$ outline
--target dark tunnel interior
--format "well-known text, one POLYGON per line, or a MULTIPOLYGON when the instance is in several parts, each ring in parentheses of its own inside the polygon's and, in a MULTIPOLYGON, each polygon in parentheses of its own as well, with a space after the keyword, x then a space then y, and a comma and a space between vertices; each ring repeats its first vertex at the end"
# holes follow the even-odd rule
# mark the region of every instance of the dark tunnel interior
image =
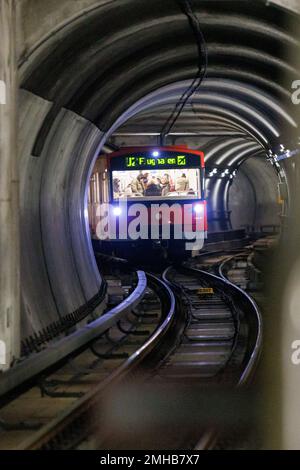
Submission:
MULTIPOLYGON (((17 8, 17 47, 19 80, 18 103, 18 162, 20 183, 21 287, 20 340, 25 340, 100 298, 103 286, 94 251, 89 216, 89 191, 91 178, 99 157, 106 159, 113 149, 159 145, 164 123, 197 73, 198 50, 192 29, 178 2, 173 0, 48 0, 19 0, 17 8)), ((244 229, 247 233, 273 229, 286 243, 277 263, 282 268, 282 278, 297 288, 297 258, 300 236, 298 224, 300 166, 294 157, 299 153, 299 112, 292 100, 293 85, 300 77, 299 5, 292 1, 195 0, 193 4, 206 42, 208 62, 205 79, 184 108, 179 119, 164 140, 167 146, 185 146, 205 153, 208 235, 244 229), (291 278, 288 266, 294 268, 291 278)), ((282 292, 281 277, 274 271, 274 283, 270 283, 274 311, 279 304, 276 292, 282 292)), ((13 359, 20 354, 20 345, 12 345, 10 354, 13 359)), ((89 319, 101 316, 105 308, 104 302, 97 309, 89 319)), ((79 325, 86 325, 86 318, 79 325)))

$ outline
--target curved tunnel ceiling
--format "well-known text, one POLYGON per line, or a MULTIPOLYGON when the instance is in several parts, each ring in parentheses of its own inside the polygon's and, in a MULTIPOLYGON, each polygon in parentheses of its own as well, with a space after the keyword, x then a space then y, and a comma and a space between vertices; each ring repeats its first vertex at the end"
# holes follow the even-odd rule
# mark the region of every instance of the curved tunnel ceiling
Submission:
MULTIPOLYGON (((176 2, 172 0, 144 2, 140 0, 138 8, 136 2, 131 0, 121 1, 116 0, 105 4, 66 26, 55 36, 44 42, 32 57, 23 62, 21 69, 23 73, 22 87, 54 103, 56 109, 63 107, 70 109, 94 123, 102 130, 107 131, 127 108, 149 93, 166 85, 194 76, 197 50, 194 39, 186 18, 181 12, 176 2)), ((210 84, 203 88, 209 113, 218 112, 221 107, 225 118, 238 119, 239 115, 254 113, 250 120, 259 120, 262 113, 266 126, 270 120, 281 126, 276 120, 278 114, 265 116, 270 110, 267 100, 275 103, 284 109, 290 100, 290 92, 285 86, 285 80, 291 82, 299 76, 288 57, 299 52, 299 42, 290 35, 289 29, 292 18, 275 8, 267 7, 260 2, 210 1, 196 2, 201 26, 208 45, 209 65, 207 75, 210 84), (231 100, 230 84, 227 80, 234 80, 237 84, 235 101, 231 100), (227 106, 231 107, 232 116, 227 113, 227 106), (228 96, 231 102, 225 103, 228 96)), ((273 131, 270 127, 265 139, 272 137, 273 131)))

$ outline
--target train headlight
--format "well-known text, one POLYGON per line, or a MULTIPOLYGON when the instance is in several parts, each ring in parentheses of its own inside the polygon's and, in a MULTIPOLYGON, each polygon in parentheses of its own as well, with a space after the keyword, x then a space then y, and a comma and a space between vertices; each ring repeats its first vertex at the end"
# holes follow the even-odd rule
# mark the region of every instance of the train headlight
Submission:
POLYGON ((122 212, 121 208, 119 207, 114 207, 113 210, 113 214, 116 216, 120 216, 122 212))
POLYGON ((199 215, 203 214, 204 212, 204 205, 202 204, 196 204, 194 207, 194 212, 199 215))

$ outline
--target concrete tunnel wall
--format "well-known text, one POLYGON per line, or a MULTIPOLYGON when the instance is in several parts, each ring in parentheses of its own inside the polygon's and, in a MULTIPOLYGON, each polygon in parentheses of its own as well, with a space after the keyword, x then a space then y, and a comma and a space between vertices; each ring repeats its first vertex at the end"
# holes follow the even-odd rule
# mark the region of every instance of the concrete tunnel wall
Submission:
POLYGON ((278 203, 278 193, 277 189, 278 177, 270 163, 261 158, 248 158, 240 167, 236 177, 229 189, 228 200, 228 209, 231 213, 231 223, 233 229, 238 229, 248 225, 252 225, 259 230, 260 226, 267 225, 280 225, 280 219, 281 207, 278 203))
MULTIPOLYGON (((105 141, 105 133, 128 108, 148 94, 164 86, 193 77, 195 72, 196 48, 187 21, 174 2, 140 2, 138 9, 134 0, 114 1, 42 1, 22 0, 18 2, 19 14, 19 64, 21 88, 20 97, 20 138, 21 206, 23 336, 84 304, 100 288, 101 280, 96 268, 84 216, 84 199, 88 175, 99 144, 105 141)), ((239 12, 237 2, 200 2, 207 10, 203 20, 209 43, 210 61, 208 73, 220 80, 234 75, 235 79, 247 85, 259 87, 283 105, 288 96, 279 77, 282 69, 294 76, 297 72, 283 60, 284 50, 277 46, 282 43, 293 48, 299 47, 284 29, 283 17, 259 2, 259 8, 253 10, 254 18, 247 20, 251 10, 247 2, 239 12), (228 28, 235 28, 243 44, 226 43, 228 28), (224 19, 221 13, 216 20, 215 11, 224 6, 224 19), (237 11, 233 13, 227 6, 231 3, 237 11), (262 40, 258 45, 257 30, 262 40), (266 20, 261 19, 262 13, 266 13, 266 20), (272 56, 280 52, 280 58, 272 56)), ((214 114, 220 110, 220 98, 213 110, 214 114)), ((254 125, 259 126, 259 122, 252 116, 254 125)))
POLYGON ((42 154, 38 158, 31 155, 33 144, 45 116, 52 104, 27 92, 20 91, 20 157, 22 249, 22 298, 23 302, 22 321, 22 336, 26 337, 34 331, 39 331, 50 323, 82 306, 100 290, 101 280, 91 249, 90 235, 87 229, 84 200, 85 201, 86 182, 101 134, 95 126, 70 111, 62 109, 57 117, 45 144, 42 154))

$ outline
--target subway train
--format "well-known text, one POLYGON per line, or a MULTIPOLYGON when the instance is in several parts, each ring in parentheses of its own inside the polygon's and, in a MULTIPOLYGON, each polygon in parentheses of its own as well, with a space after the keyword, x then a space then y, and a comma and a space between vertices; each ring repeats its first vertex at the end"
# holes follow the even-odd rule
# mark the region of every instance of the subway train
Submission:
POLYGON ((126 257, 133 254, 145 258, 159 251, 166 256, 171 254, 176 257, 190 257, 192 252, 198 252, 203 246, 204 240, 207 236, 207 207, 205 197, 205 165, 203 151, 192 150, 185 146, 166 146, 164 147, 129 147, 101 156, 97 160, 91 177, 88 194, 88 217, 94 249, 103 253, 126 257))

